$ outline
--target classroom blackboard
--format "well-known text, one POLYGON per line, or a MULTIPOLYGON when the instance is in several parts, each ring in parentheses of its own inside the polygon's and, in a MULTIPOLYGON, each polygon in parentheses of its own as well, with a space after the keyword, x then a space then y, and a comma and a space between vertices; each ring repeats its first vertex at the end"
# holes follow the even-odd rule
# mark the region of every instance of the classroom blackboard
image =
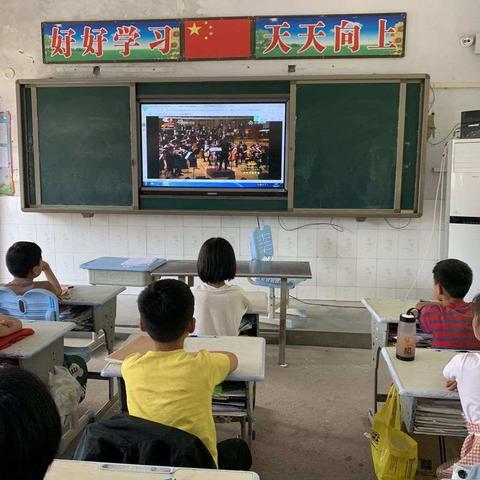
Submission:
POLYGON ((93 205, 126 206, 132 205, 132 180, 129 87, 125 86, 86 87, 37 87, 38 131, 41 195, 41 202, 45 205, 93 205))
POLYGON ((171 212, 194 211, 285 214, 334 214, 354 216, 383 215, 417 215, 421 208, 419 197, 422 162, 421 154, 425 139, 422 129, 428 76, 403 75, 398 77, 326 77, 301 80, 292 77, 277 79, 130 82, 130 86, 113 82, 95 86, 91 80, 83 85, 50 85, 45 81, 35 84, 30 81, 21 86, 22 166, 23 204, 26 210, 63 208, 78 211, 120 209, 138 208, 147 211, 171 212), (136 103, 157 98, 166 101, 187 98, 231 98, 289 98, 290 119, 288 127, 293 134, 289 136, 289 197, 203 197, 141 194, 133 165, 141 153, 131 151, 137 141, 133 132, 140 129, 137 118, 130 118, 136 103))
MULTIPOLYGON (((301 84, 297 86, 297 107, 295 154, 294 201, 295 208, 317 209, 394 209, 394 200, 398 129, 400 83, 357 83, 335 83, 301 84)), ((405 140, 402 191, 402 208, 413 208, 416 176, 419 103, 419 84, 407 85, 405 140)))

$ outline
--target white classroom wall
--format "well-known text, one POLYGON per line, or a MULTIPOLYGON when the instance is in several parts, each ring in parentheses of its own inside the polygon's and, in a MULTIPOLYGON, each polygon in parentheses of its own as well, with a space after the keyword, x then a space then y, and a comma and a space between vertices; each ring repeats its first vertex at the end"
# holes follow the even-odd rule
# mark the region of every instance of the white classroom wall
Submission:
MULTIPOLYGON (((16 182, 18 188, 18 163, 15 100, 15 80, 22 78, 92 78, 92 66, 49 66, 42 63, 40 25, 42 21, 67 20, 180 18, 200 16, 224 16, 340 13, 378 13, 392 11, 407 11, 406 56, 401 59, 368 59, 195 62, 186 63, 101 65, 101 77, 109 78, 186 76, 190 77, 219 76, 247 77, 251 75, 286 75, 288 63, 296 63, 298 75, 412 73, 429 73, 435 90, 435 104, 436 142, 442 139, 460 119, 461 110, 480 109, 480 55, 459 45, 462 36, 480 31, 480 4, 478 0, 408 0, 394 3, 384 0, 345 1, 329 0, 318 2, 306 0, 221 1, 215 0, 119 0, 113 1, 83 0, 0 0, 0 111, 11 111, 13 120, 13 146, 16 182)), ((277 218, 266 217, 261 220, 270 224, 274 235, 277 259, 310 261, 314 278, 298 287, 296 293, 300 298, 346 301, 368 296, 404 298, 419 271, 418 280, 410 294, 411 298, 429 295, 431 282, 431 269, 438 254, 437 232, 431 234, 435 194, 438 175, 431 170, 440 165, 443 145, 427 147, 426 179, 423 218, 415 219, 404 229, 393 229, 381 218, 358 223, 353 219, 334 219, 346 229, 340 233, 327 226, 315 226, 287 232, 280 228, 277 218)), ((98 215, 86 220, 80 214, 42 214, 21 212, 19 196, 0 198, 0 254, 2 258, 9 245, 19 239, 39 242, 47 259, 63 282, 86 282, 85 272, 77 267, 82 262, 101 255, 162 256, 169 258, 195 258, 201 243, 210 236, 224 236, 232 243, 240 259, 249 259, 248 242, 250 231, 256 224, 255 218, 238 216, 98 215)), ((291 229, 323 218, 283 218, 283 224, 291 229)), ((0 260, 0 282, 9 279, 4 263, 0 260)), ((392 225, 399 227, 406 224, 406 220, 391 220, 392 225)))

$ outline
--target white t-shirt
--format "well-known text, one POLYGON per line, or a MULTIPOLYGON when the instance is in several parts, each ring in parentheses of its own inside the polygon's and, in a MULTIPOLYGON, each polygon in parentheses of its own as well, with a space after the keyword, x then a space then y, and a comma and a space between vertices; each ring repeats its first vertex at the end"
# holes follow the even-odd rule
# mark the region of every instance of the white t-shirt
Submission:
POLYGON ((469 352, 456 355, 445 367, 443 371, 444 377, 448 379, 456 380, 463 412, 467 422, 475 424, 480 424, 480 353, 469 352))
POLYGON ((194 315, 196 319, 195 335, 202 335, 233 336, 238 334, 238 330, 243 316, 247 311, 249 307, 249 303, 247 298, 243 289, 237 286, 227 284, 218 288, 203 283, 192 290, 195 298, 195 308, 194 315))

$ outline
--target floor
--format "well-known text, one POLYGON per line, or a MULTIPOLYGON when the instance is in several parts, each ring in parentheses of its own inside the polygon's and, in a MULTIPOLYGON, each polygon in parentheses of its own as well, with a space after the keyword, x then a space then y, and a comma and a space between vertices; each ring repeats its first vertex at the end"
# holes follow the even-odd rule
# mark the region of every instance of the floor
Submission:
MULTIPOLYGON (((369 349, 337 348, 313 346, 288 346, 287 351, 288 368, 282 368, 277 365, 278 347, 274 345, 267 345, 266 368, 266 380, 257 386, 257 435, 253 447, 254 462, 252 470, 257 472, 262 480, 294 479, 309 480, 324 478, 333 478, 367 480, 374 478, 371 465, 369 442, 364 433, 370 431, 367 416, 372 394, 371 353, 369 349)), ((360 332, 368 322, 368 316, 360 309, 310 306, 308 323, 320 330, 334 327, 328 323, 335 317, 337 330, 346 330, 349 324, 360 332), (324 319, 327 311, 329 318, 324 319)), ((106 382, 94 381, 89 384, 87 397, 82 404, 82 409, 97 410, 106 398, 107 390, 106 382)), ((117 324, 136 323, 135 305, 130 298, 120 298, 117 324)), ((239 435, 238 424, 222 424, 217 426, 219 440, 239 435)), ((104 363, 105 350, 98 349, 89 367, 101 367, 104 363)))

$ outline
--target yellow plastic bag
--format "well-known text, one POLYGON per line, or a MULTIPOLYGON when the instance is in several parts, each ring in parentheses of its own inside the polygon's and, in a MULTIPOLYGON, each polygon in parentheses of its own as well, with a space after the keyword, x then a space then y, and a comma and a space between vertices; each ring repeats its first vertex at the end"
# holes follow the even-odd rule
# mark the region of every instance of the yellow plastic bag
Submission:
POLYGON ((382 409, 374 415, 371 433, 371 446, 372 458, 377 479, 380 480, 413 480, 416 472, 418 459, 417 443, 408 435, 401 431, 400 408, 400 401, 398 393, 393 384, 388 393, 387 400, 382 409))

